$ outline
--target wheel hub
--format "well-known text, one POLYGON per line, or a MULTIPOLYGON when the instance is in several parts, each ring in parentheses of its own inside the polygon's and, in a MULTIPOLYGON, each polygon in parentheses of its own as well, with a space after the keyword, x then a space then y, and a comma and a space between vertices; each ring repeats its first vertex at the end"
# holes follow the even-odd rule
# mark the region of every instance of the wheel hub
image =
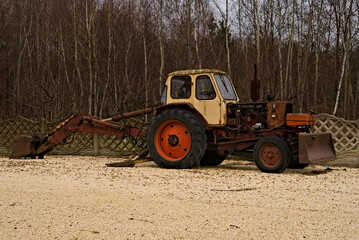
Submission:
POLYGON ((168 142, 170 146, 171 145, 173 147, 178 145, 179 141, 179 139, 177 135, 172 134, 172 136, 171 134, 168 138, 168 142))
POLYGON ((280 162, 281 156, 281 155, 280 151, 277 146, 271 144, 267 144, 262 147, 260 157, 262 163, 268 167, 272 167, 276 165, 280 162))

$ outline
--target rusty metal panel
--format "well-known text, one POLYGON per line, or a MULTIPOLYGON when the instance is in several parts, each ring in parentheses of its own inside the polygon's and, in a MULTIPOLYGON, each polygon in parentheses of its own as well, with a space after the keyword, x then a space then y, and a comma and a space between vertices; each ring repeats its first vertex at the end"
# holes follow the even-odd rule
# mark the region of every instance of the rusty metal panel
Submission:
POLYGON ((330 133, 299 133, 299 163, 316 163, 329 161, 335 159, 336 155, 331 135, 330 133))
POLYGON ((288 102, 282 101, 284 102, 271 102, 267 103, 267 107, 268 109, 267 114, 267 118, 268 128, 272 128, 281 126, 285 123, 286 119, 286 114, 292 112, 292 104, 288 102))
POLYGON ((152 107, 149 107, 144 109, 131 112, 120 114, 108 119, 102 119, 102 121, 117 121, 128 118, 133 117, 139 116, 142 115, 150 114, 154 112, 156 110, 152 107))

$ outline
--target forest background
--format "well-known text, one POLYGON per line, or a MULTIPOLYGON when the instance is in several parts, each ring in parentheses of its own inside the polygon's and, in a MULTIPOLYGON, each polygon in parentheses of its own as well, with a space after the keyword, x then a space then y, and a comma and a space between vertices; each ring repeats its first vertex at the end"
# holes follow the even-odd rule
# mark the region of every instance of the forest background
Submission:
POLYGON ((20 115, 34 119, 45 118, 51 121, 66 117, 74 111, 104 117, 153 105, 158 101, 168 73, 176 70, 200 68, 215 68, 229 73, 242 101, 249 101, 249 84, 253 76, 253 63, 258 65, 258 77, 261 81, 261 97, 263 101, 270 92, 278 100, 288 100, 294 103, 296 111, 305 112, 310 109, 318 113, 325 112, 349 119, 359 119, 359 0, 285 0, 281 1, 267 0, 78 0, 0 0, 0 120, 20 115))

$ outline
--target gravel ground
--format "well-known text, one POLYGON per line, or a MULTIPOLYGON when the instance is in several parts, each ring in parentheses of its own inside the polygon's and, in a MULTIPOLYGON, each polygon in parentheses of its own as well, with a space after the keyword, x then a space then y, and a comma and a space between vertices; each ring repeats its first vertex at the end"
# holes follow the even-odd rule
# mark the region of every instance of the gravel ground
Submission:
POLYGON ((334 167, 328 169, 324 166, 310 166, 302 170, 287 170, 281 174, 268 174, 260 172, 251 162, 227 160, 219 167, 184 170, 161 169, 152 162, 139 164, 132 168, 107 168, 104 163, 119 161, 119 158, 91 157, 48 156, 45 160, 11 160, 0 157, 0 239, 359 239, 359 169, 334 167))

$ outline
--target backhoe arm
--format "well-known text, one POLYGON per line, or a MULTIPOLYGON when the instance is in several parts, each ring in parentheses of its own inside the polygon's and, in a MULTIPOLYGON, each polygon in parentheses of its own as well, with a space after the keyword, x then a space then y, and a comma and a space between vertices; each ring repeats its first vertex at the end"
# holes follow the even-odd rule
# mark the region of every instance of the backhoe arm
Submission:
POLYGON ((115 123, 109 121, 114 121, 149 113, 153 112, 152 108, 139 111, 118 115, 112 118, 104 120, 96 117, 86 116, 79 113, 72 115, 52 130, 45 136, 41 134, 27 135, 22 135, 15 137, 12 152, 10 158, 24 158, 28 157, 33 158, 43 158, 44 155, 54 149, 57 145, 64 144, 67 138, 76 133, 85 133, 98 134, 115 135, 121 138, 129 135, 135 137, 146 137, 146 131, 135 127, 115 123))

